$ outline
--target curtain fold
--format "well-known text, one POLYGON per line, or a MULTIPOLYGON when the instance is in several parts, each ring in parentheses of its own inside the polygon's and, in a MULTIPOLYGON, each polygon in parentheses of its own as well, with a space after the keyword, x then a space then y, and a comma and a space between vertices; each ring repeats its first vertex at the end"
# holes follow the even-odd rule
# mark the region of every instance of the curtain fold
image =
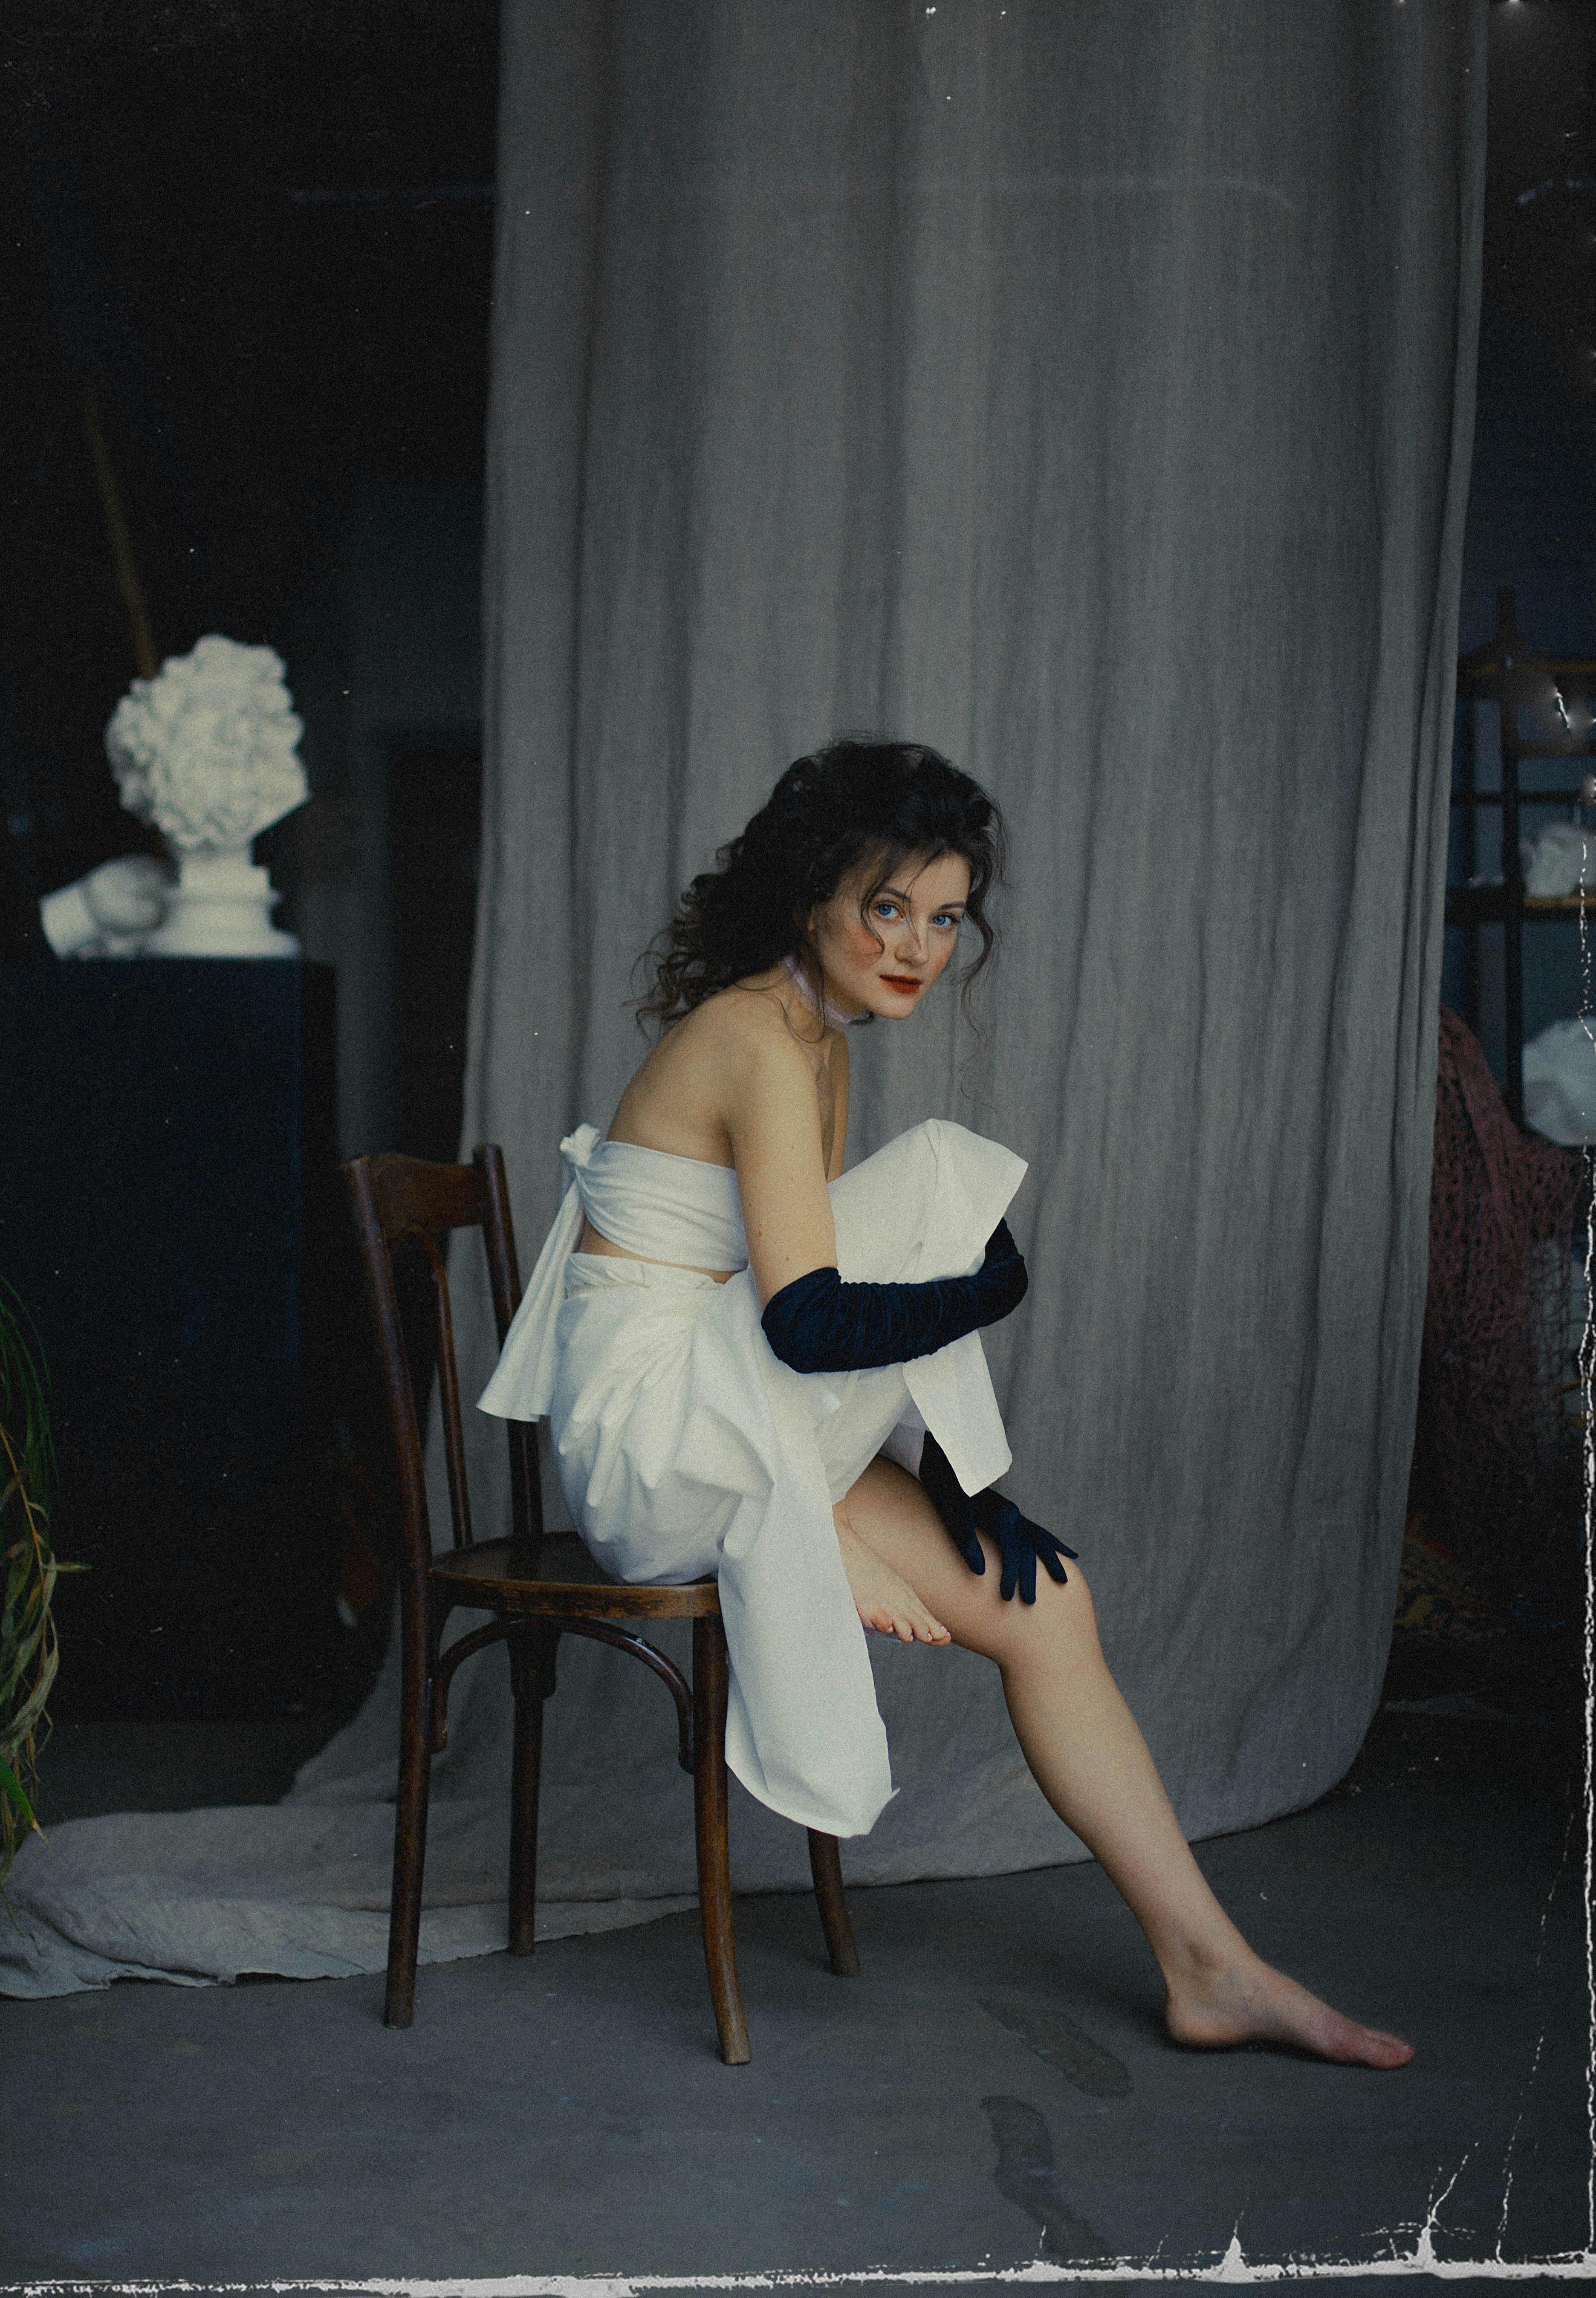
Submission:
MULTIPOLYGON (((1021 1505, 1082 1550, 1110 1658, 1192 1834, 1235 1829, 1311 1801, 1346 1769, 1377 1700, 1394 1598, 1422 1325, 1459 569, 1472 421, 1484 136, 1484 0, 506 0, 486 572, 488 673, 484 853, 464 1139, 504 1145, 526 1267, 556 1207, 558 1138, 583 1119, 604 1126, 645 1045, 627 1012, 635 957, 790 759, 839 729, 876 728, 942 747, 1000 799, 1013 842, 1002 961, 971 1029, 945 991, 920 1020, 858 1035, 851 1159, 928 1113, 994 1134, 1031 1163, 1012 1220, 1033 1275, 1024 1310, 989 1339, 1021 1505)), ((983 1872, 1081 1856, 1022 1773, 993 1673, 963 1656, 881 1647, 877 1674, 901 1794, 848 1866, 856 1878, 983 1872)), ((618 1740, 614 1813, 550 1805, 554 1862, 601 1897, 609 1841, 626 1843, 626 1890, 680 1889, 690 1865, 652 1688, 585 1652, 567 1671, 549 1762, 602 1719, 618 1740)), ((802 1844, 743 1806, 740 1881, 799 1881, 802 1844)), ((494 1356, 484 1287, 460 1261, 459 1335, 468 1384, 494 1356)), ((484 1523, 504 1507, 502 1440, 485 1421, 472 1434, 484 1523)), ((481 1677, 470 1710, 485 1746, 508 1729, 502 1670, 481 1677)))

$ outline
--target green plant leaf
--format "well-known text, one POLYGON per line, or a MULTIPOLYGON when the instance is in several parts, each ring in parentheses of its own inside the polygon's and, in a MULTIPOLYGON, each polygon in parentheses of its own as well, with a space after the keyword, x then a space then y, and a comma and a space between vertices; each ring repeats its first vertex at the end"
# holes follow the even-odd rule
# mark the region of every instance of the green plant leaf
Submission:
POLYGON ((20 1820, 30 1831, 38 1827, 23 1781, 36 1781, 37 1750, 49 1731, 45 1705, 59 1664, 51 1604, 59 1569, 49 1538, 49 1504, 56 1474, 50 1424, 48 1377, 37 1336, 24 1305, 8 1283, 0 1277, 0 1529, 5 1539, 0 1559, 4 1587, 0 1600, 0 1882, 15 1854, 20 1820))
POLYGON ((31 1805, 19 1778, 4 1758, 0 1757, 0 1792, 6 1796, 17 1806, 30 1830, 37 1830, 37 1822, 31 1805))
POLYGON ((7 1722, 4 1737, 9 1743, 16 1734, 26 1734, 32 1732, 37 1723, 43 1720, 44 1707, 58 1668, 59 1657, 52 1641, 44 1652, 29 1697, 7 1722))

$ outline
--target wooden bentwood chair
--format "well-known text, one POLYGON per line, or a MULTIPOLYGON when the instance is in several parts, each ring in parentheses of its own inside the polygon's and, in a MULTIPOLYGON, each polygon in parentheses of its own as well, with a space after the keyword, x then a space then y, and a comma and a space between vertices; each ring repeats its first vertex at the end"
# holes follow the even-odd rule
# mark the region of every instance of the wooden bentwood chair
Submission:
MULTIPOLYGON (((344 1166, 372 1302, 397 1472, 401 1520, 402 1705, 385 2023, 406 2028, 413 2021, 431 1759, 446 1744, 448 1688, 459 1664, 494 1641, 507 1646, 514 1699, 509 1943, 512 1955, 533 1954, 542 1703, 554 1690, 560 1635, 583 1635, 634 1656, 663 1680, 676 1703, 680 1765, 693 1776, 698 1872, 705 1953, 722 2059, 739 2065, 751 2057, 736 1965, 731 1909, 724 1746, 729 1669, 716 1583, 624 1584, 607 1578, 575 1537, 550 1537, 574 1577, 547 1575, 535 1425, 509 1421, 512 1529, 508 1539, 473 1540, 447 1277, 440 1240, 452 1229, 479 1228, 485 1245, 497 1330, 501 1344, 522 1294, 503 1161, 497 1146, 479 1146, 470 1165, 442 1165, 391 1154, 356 1158, 344 1166), (434 1555, 423 1468, 422 1393, 410 1374, 416 1335, 402 1323, 396 1258, 418 1254, 428 1285, 455 1545, 434 1555), (634 1624, 669 1616, 692 1619, 692 1680, 636 1632, 634 1624), (493 1617, 442 1648, 443 1624, 456 1608, 488 1611, 493 1617)), ((842 1888, 837 1839, 808 1831, 813 1883, 833 1972, 852 1977, 859 1968, 842 1888)))

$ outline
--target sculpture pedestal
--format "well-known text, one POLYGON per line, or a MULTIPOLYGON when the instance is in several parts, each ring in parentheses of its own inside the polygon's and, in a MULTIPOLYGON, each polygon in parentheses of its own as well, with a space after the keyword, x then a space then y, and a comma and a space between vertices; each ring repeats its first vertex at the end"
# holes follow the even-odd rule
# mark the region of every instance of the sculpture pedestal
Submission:
POLYGON ((52 1528, 58 1554, 90 1566, 57 1583, 62 1666, 51 1707, 58 1717, 267 1715, 302 1699, 335 1657, 337 1542, 327 1472, 327 1270, 340 1263, 343 1216, 333 1135, 333 975, 327 967, 196 958, 179 964, 137 958, 113 964, 36 961, 0 964, 0 1269, 26 1302, 40 1333, 51 1375, 60 1484, 52 1528))
POLYGON ((272 889, 268 870, 251 862, 248 845, 233 850, 199 850, 178 853, 178 879, 164 921, 145 944, 145 954, 153 956, 267 958, 296 957, 301 947, 295 937, 271 925, 270 911, 280 897, 272 889))

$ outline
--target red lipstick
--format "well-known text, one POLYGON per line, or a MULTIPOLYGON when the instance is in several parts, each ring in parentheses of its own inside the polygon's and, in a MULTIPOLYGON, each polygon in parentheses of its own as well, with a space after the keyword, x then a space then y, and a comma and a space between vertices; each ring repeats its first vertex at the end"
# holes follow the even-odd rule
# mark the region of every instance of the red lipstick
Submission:
POLYGON ((886 985, 907 993, 916 991, 923 985, 918 977, 890 976, 883 975, 880 977, 886 985))

